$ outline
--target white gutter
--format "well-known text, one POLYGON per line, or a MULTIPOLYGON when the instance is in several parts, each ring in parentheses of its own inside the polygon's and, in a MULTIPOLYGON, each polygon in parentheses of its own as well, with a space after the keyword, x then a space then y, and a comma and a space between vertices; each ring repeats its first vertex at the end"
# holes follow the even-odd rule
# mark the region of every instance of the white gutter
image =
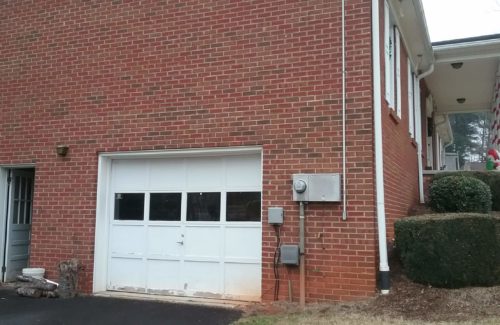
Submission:
POLYGON ((375 153, 376 199, 377 222, 378 230, 379 258, 379 267, 381 294, 388 294, 390 286, 388 257, 387 250, 385 210, 384 177, 383 158, 382 118, 382 103, 380 57, 380 33, 379 10, 379 0, 372 0, 372 56, 373 78, 373 101, 375 153))
MULTIPOLYGON (((423 204, 425 203, 424 189, 423 182, 423 174, 422 151, 422 132, 421 109, 421 102, 420 91, 416 94, 417 98, 416 113, 415 119, 416 125, 417 154, 418 170, 418 177, 419 195, 420 203, 423 204)), ((421 80, 432 73, 434 70, 434 62, 427 71, 425 71, 417 76, 417 81, 419 84, 421 80)), ((419 91, 421 86, 418 86, 419 91)))
POLYGON ((417 76, 417 78, 419 81, 424 78, 428 76, 434 72, 434 63, 432 63, 428 70, 423 72, 417 76))
POLYGON ((342 220, 345 221, 347 220, 347 193, 346 186, 347 182, 346 167, 346 68, 345 45, 345 0, 342 0, 342 168, 343 178, 342 176, 343 184, 343 205, 342 220))

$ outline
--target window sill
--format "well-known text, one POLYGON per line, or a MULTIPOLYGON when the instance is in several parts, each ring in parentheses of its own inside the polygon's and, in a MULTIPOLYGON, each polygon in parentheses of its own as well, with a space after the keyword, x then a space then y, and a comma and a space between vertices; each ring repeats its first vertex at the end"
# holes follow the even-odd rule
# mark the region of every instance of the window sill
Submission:
POLYGON ((391 118, 394 122, 395 124, 399 124, 401 122, 401 118, 397 116, 397 114, 394 109, 390 108, 389 110, 389 114, 391 118))

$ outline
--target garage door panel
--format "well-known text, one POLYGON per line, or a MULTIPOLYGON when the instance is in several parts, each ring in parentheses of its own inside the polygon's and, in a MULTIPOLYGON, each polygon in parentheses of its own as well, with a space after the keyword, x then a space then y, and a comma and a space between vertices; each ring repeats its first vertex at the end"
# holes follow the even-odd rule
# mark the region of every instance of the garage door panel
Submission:
POLYGON ((110 289, 115 290, 138 292, 145 292, 146 282, 144 275, 146 273, 145 264, 142 259, 134 259, 113 257, 110 261, 108 270, 112 276, 110 277, 109 284, 110 289))
POLYGON ((174 156, 170 158, 144 158, 112 161, 109 195, 110 210, 109 214, 108 289, 155 294, 198 296, 205 297, 259 300, 261 287, 261 241, 262 235, 261 212, 261 163, 259 154, 246 154, 235 156, 174 156))
POLYGON ((223 165, 222 158, 210 158, 199 158, 187 160, 186 167, 187 189, 200 191, 204 189, 214 189, 220 188, 224 185, 223 173, 223 165))
POLYGON ((186 184, 185 170, 185 164, 184 159, 170 159, 168 160, 161 159, 157 160, 152 160, 150 164, 149 183, 149 188, 154 189, 163 190, 185 188, 186 184))
POLYGON ((225 240, 224 255, 226 258, 239 259, 249 259, 260 260, 261 252, 261 228, 253 227, 226 227, 225 232, 225 240))
POLYGON ((186 261, 184 264, 184 289, 191 294, 197 296, 208 296, 209 294, 220 293, 222 292, 220 275, 221 273, 221 267, 220 263, 216 262, 211 263, 207 262, 198 262, 186 261))
POLYGON ((161 258, 180 258, 182 250, 182 243, 178 243, 183 241, 181 229, 179 226, 170 226, 172 227, 164 226, 150 226, 148 229, 148 233, 147 240, 148 244, 147 247, 148 257, 161 258))
POLYGON ((142 189, 146 188, 148 183, 149 168, 149 164, 144 160, 118 160, 113 162, 111 179, 112 177, 112 185, 115 190, 118 191, 142 189))
POLYGON ((112 234, 110 244, 110 250, 111 254, 136 256, 141 257, 145 254, 146 228, 141 225, 112 225, 112 234))
POLYGON ((224 283, 224 294, 234 296, 232 297, 244 296, 248 299, 255 300, 259 298, 261 294, 260 286, 261 282, 261 264, 256 264, 224 263, 225 270, 224 283))
POLYGON ((185 254, 186 258, 199 257, 206 257, 219 259, 221 254, 222 234, 220 227, 186 227, 185 232, 186 232, 184 244, 185 254))
POLYGON ((147 287, 149 293, 160 294, 178 294, 182 291, 181 280, 181 262, 177 261, 153 260, 147 260, 147 287))
POLYGON ((261 185, 261 171, 260 156, 235 156, 235 157, 226 157, 226 187, 229 189, 244 189, 249 188, 256 189, 260 189, 261 185))

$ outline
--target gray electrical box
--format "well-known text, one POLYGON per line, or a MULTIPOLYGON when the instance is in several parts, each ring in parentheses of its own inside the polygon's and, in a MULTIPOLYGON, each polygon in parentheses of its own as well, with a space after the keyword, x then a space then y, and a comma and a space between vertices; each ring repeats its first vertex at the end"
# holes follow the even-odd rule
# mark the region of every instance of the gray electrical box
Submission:
POLYGON ((340 174, 336 173, 326 173, 322 174, 294 174, 292 178, 293 182, 292 189, 294 201, 311 202, 338 202, 341 200, 340 195, 340 174))
POLYGON ((281 207, 269 207, 268 210, 268 222, 269 224, 278 225, 282 225, 283 223, 283 208, 281 207))
POLYGON ((299 246, 297 245, 290 245, 286 244, 288 245, 281 245, 280 248, 280 260, 281 264, 290 265, 299 265, 299 246))

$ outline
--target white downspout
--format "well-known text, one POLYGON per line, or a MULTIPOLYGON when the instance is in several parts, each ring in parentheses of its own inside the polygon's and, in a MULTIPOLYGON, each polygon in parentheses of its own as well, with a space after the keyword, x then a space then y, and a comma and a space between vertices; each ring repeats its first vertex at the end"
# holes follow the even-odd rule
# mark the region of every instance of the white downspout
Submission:
POLYGON ((420 85, 420 81, 424 78, 431 74, 434 70, 434 64, 432 64, 427 71, 425 71, 417 76, 417 89, 419 90, 417 94, 415 94, 417 99, 416 111, 416 127, 417 149, 418 175, 419 197, 421 205, 425 203, 424 189, 423 182, 423 174, 422 151, 422 135, 421 106, 420 85))
POLYGON ((379 266, 381 293, 388 294, 390 286, 388 256, 387 251, 386 230, 384 180, 383 155, 382 120, 382 104, 380 58, 380 43, 379 0, 372 0, 372 40, 373 94, 374 134, 375 149, 376 203, 378 233, 379 255, 379 266))
POLYGON ((347 193, 346 186, 347 182, 346 167, 346 67, 345 44, 345 0, 342 0, 342 166, 343 191, 342 189, 343 197, 343 205, 342 220, 345 221, 347 220, 347 193))

